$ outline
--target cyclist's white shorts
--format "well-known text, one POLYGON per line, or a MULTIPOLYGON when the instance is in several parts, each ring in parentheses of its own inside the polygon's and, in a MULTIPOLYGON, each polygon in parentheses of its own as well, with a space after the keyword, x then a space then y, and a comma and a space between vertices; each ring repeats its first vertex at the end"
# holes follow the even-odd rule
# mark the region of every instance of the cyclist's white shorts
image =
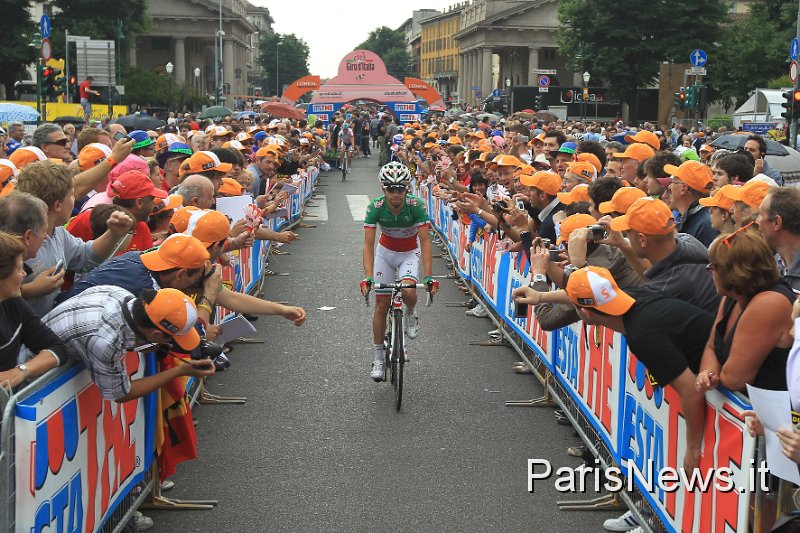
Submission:
MULTIPOLYGON (((418 278, 419 267, 421 251, 419 247, 413 250, 402 252, 393 251, 379 244, 376 248, 374 264, 374 278, 376 283, 381 284, 391 284, 400 279, 412 279, 416 282, 418 278)), ((391 294, 391 289, 376 289, 376 294, 391 294)))

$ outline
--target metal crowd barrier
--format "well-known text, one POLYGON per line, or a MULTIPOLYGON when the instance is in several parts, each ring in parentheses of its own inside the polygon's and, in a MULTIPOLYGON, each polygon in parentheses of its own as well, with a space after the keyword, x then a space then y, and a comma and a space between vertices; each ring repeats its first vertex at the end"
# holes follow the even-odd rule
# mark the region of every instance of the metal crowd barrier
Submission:
MULTIPOLYGON (((103 400, 82 363, 73 360, 12 393, 0 387, 0 532, 26 531, 37 532, 47 528, 71 531, 97 531, 109 533, 123 531, 136 510, 154 490, 157 472, 154 443, 156 416, 156 392, 125 405, 103 400)), ((232 288, 258 294, 261 290, 272 245, 266 241, 247 265, 240 260, 247 254, 235 255, 228 279, 232 288)), ((304 178, 300 189, 290 199, 290 214, 287 220, 272 219, 267 226, 277 231, 293 228, 301 222, 304 207, 313 194, 319 175, 315 168, 304 178)), ((129 353, 126 359, 127 368, 135 379, 157 372, 155 354, 129 353)), ((190 397, 194 403, 202 389, 190 380, 190 397)))
MULTIPOLYGON (((767 531, 777 517, 794 511, 791 483, 771 479, 778 490, 762 491, 758 483, 752 493, 747 489, 731 504, 731 494, 688 494, 683 489, 673 498, 652 490, 641 476, 621 463, 629 444, 625 439, 641 429, 639 417, 645 419, 651 428, 678 416, 679 407, 664 400, 668 394, 644 383, 640 390, 630 389, 624 378, 635 370, 644 374, 644 368, 627 349, 623 336, 580 324, 550 333, 542 331, 533 313, 524 319, 514 318, 511 291, 526 279, 528 266, 523 255, 495 253, 496 236, 486 236, 475 241, 470 252, 465 251, 467 226, 451 217, 451 210, 425 187, 419 187, 419 195, 425 199, 436 236, 435 241, 443 250, 442 256, 472 296, 485 306, 500 335, 482 345, 507 344, 521 356, 544 387, 542 398, 505 402, 509 406, 542 406, 562 409, 583 441, 599 463, 596 468, 619 467, 626 479, 631 476, 634 481, 633 489, 585 500, 564 500, 557 503, 562 510, 606 510, 630 508, 645 531, 673 533, 710 530, 767 531), (611 378, 586 361, 598 357, 595 348, 605 352, 599 357, 605 365, 612 366, 611 378), (617 399, 613 405, 604 405, 599 391, 585 392, 586 381, 617 399), (622 417, 631 415, 630 405, 636 405, 637 423, 622 417), (661 396, 661 403, 647 402, 655 396, 661 396), (586 348, 580 341, 593 345, 586 348)), ((707 412, 716 417, 705 422, 718 425, 712 433, 717 443, 706 443, 701 468, 727 466, 726 459, 747 467, 752 457, 756 465, 765 460, 763 436, 757 440, 747 435, 741 411, 749 407, 749 399, 738 393, 717 390, 707 393, 707 412), (739 456, 719 457, 717 447, 736 445, 740 438, 739 456)), ((677 447, 686 433, 665 429, 662 448, 672 447, 677 457, 677 447)), ((738 487, 744 485, 748 471, 743 468, 735 478, 738 487)), ((661 466, 680 467, 674 458, 661 466)), ((646 446, 659 447, 658 439, 654 437, 646 446)))

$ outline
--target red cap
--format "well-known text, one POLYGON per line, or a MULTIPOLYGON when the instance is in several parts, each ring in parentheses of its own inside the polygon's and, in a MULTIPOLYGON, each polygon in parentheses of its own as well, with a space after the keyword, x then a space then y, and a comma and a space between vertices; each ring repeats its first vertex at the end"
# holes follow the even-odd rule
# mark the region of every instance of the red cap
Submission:
POLYGON ((156 188, 153 183, 147 175, 138 171, 132 170, 123 173, 116 177, 108 186, 108 195, 120 199, 138 199, 150 196, 163 199, 167 197, 167 192, 162 189, 156 188))

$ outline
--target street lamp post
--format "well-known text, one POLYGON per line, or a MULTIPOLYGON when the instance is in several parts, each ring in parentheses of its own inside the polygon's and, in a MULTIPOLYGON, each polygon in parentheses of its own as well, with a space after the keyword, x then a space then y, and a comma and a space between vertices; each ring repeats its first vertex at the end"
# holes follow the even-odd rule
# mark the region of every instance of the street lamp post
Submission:
POLYGON ((199 97, 200 93, 200 78, 201 70, 199 67, 195 67, 194 70, 195 85, 196 89, 196 93, 199 97))
POLYGON ((590 79, 590 73, 586 70, 582 75, 583 82, 583 86, 581 106, 581 119, 585 121, 586 115, 586 104, 589 98, 589 91, 588 86, 590 79))
MULTIPOLYGON (((174 70, 174 66, 170 61, 165 65, 165 69, 170 79, 174 70)), ((171 79, 168 87, 168 91, 167 98, 168 96, 167 108, 168 112, 172 103, 171 98, 172 94, 171 83, 171 79)))
POLYGON ((283 44, 281 41, 277 41, 276 46, 276 96, 280 97, 279 72, 279 47, 283 44))

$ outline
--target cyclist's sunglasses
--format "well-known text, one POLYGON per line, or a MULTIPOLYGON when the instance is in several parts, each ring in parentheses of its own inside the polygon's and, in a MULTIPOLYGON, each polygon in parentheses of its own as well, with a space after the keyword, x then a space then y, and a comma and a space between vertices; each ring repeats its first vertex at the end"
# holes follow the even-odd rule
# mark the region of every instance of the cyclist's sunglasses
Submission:
POLYGON ((404 185, 387 185, 383 187, 388 191, 391 192, 405 192, 408 188, 404 185))

